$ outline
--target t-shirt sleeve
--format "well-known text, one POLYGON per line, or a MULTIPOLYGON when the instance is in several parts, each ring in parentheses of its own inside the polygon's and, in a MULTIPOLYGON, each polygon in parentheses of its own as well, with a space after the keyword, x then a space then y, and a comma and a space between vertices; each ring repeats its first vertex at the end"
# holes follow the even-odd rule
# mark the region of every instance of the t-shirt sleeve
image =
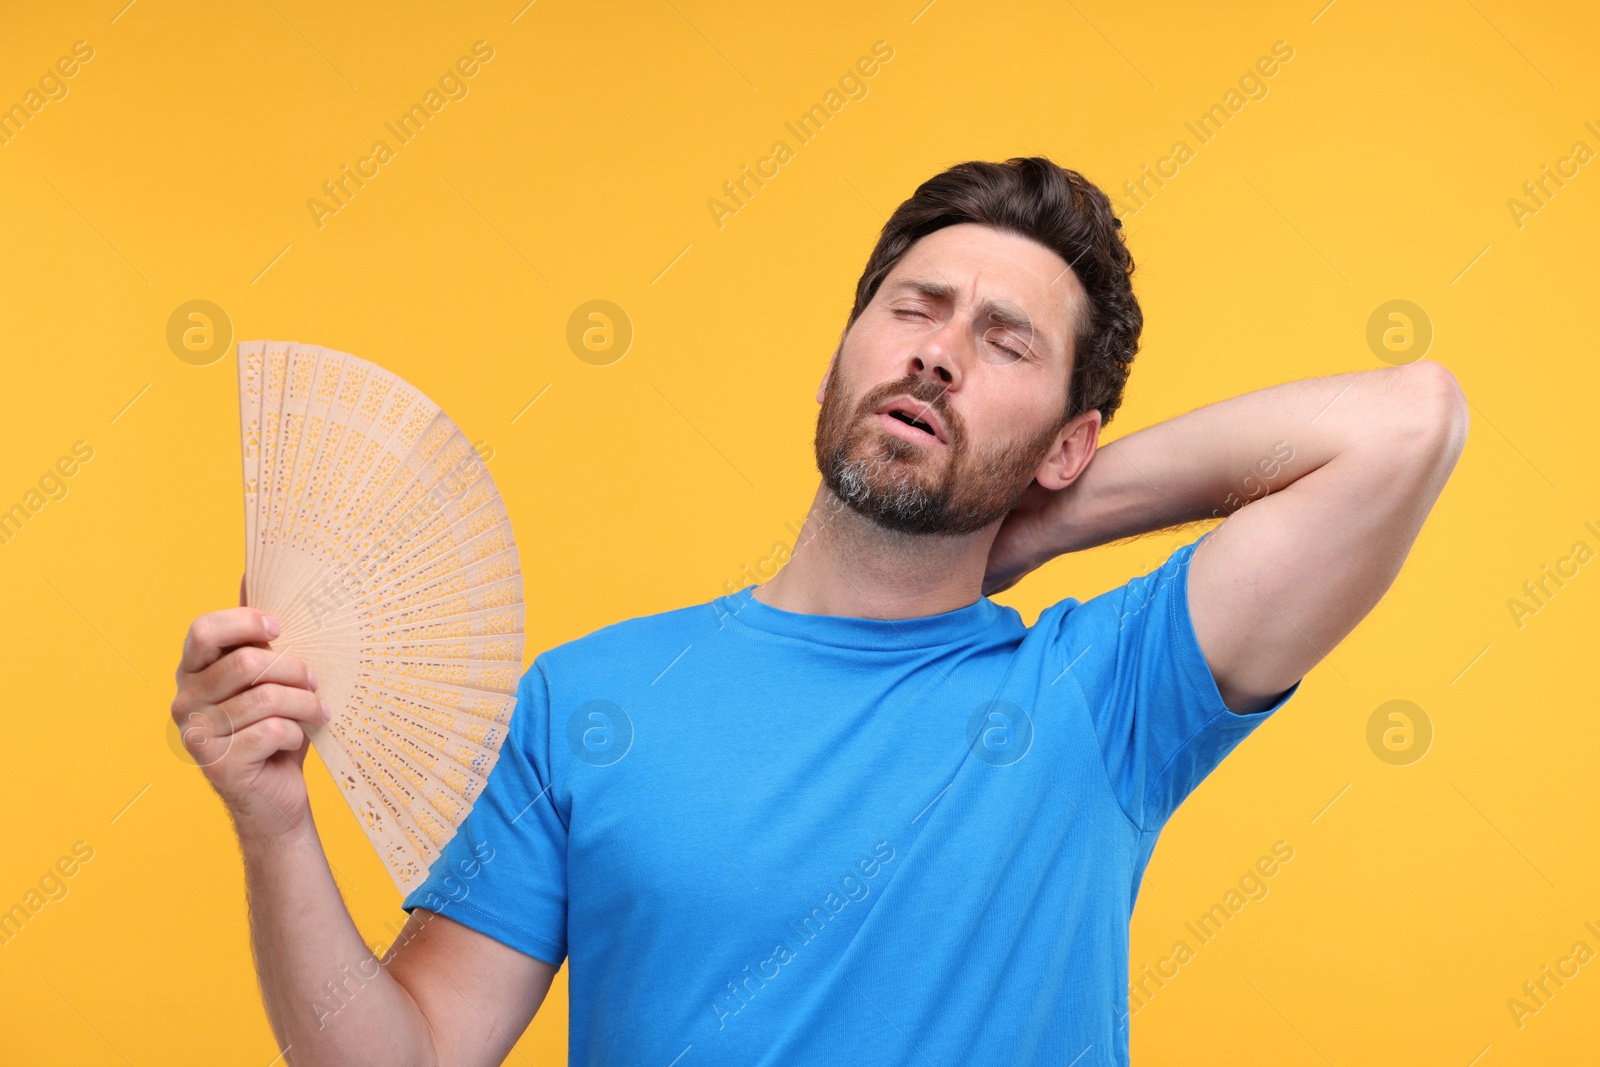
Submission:
POLYGON ((1299 690, 1299 679, 1262 711, 1242 715, 1229 711, 1198 643, 1188 603, 1188 573, 1191 556, 1205 535, 1173 552, 1159 568, 1082 603, 1070 598, 1046 609, 1039 620, 1052 641, 1052 653, 1081 693, 1093 721, 1110 781, 1126 816, 1140 831, 1157 831, 1181 803, 1236 746, 1299 690))
POLYGON ((567 882, 566 858, 567 826, 555 804, 550 757, 550 683, 538 659, 521 677, 509 729, 483 792, 430 868, 427 877, 408 894, 400 906, 408 912, 420 905, 532 956, 558 967, 566 956, 567 882))

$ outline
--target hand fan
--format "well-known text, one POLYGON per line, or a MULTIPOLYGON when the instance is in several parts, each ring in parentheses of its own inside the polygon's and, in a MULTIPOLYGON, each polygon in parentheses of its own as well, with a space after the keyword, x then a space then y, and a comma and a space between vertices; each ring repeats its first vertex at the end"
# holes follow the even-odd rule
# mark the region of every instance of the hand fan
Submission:
POLYGON ((362 358, 316 346, 260 340, 238 344, 246 539, 246 603, 277 617, 283 629, 269 647, 298 656, 311 666, 334 715, 328 725, 308 727, 309 738, 403 893, 417 885, 481 793, 507 733, 522 669, 525 618, 519 562, 506 509, 480 455, 448 416, 409 383, 362 358))

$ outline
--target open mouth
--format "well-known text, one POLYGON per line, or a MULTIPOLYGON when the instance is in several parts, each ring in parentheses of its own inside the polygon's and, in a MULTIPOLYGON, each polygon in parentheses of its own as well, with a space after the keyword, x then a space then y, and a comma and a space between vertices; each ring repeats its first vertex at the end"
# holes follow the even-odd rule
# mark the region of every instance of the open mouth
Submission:
POLYGON ((916 428, 926 433, 931 437, 936 436, 931 426, 926 423, 912 417, 909 413, 899 410, 886 413, 892 417, 908 425, 916 428))

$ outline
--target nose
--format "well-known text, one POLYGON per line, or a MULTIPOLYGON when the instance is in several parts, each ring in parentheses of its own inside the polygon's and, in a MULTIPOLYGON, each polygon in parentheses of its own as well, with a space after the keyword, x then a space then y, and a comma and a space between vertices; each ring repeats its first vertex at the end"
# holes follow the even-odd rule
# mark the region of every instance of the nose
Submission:
POLYGON ((954 315, 937 330, 928 335, 909 358, 908 374, 939 386, 947 392, 958 387, 964 375, 963 367, 972 354, 966 347, 969 332, 959 315, 954 315))

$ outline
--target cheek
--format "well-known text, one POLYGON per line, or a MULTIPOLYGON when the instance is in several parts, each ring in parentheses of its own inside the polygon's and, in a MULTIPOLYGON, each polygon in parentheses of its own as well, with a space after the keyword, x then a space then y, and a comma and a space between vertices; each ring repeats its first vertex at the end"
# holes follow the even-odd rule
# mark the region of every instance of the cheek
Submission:
POLYGON ((1017 437, 1033 425, 1037 417, 1038 400, 1028 396, 1018 383, 999 380, 1005 376, 995 370, 981 379, 969 376, 963 388, 958 407, 972 443, 992 448, 1017 437))
POLYGON ((991 397, 987 402, 991 405, 980 425, 970 422, 968 428, 969 444, 976 440, 979 449, 994 457, 1005 453, 1026 452, 1030 455, 1043 449, 1058 430, 1058 418, 1061 412, 1042 391, 1032 391, 1025 397, 1019 397, 1009 390, 1004 396, 991 397))
POLYGON ((876 382, 884 377, 880 370, 896 360, 896 346, 893 338, 880 330, 862 332, 854 337, 843 353, 847 378, 859 382, 876 382))
POLYGON ((881 389, 890 383, 906 380, 910 369, 902 363, 892 340, 864 333, 852 338, 842 351, 829 383, 830 392, 837 390, 836 402, 843 402, 852 410, 859 408, 868 394, 881 389))

